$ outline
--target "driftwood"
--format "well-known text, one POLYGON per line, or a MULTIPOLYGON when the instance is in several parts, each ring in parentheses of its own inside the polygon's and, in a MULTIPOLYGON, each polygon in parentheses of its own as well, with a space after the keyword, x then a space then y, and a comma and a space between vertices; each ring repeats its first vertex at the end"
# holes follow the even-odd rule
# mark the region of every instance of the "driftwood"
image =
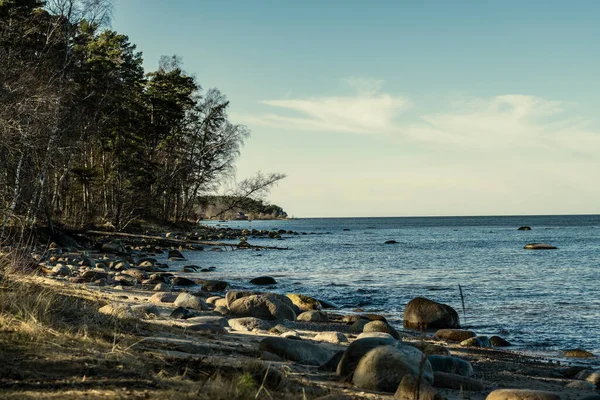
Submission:
POLYGON ((185 239, 166 238, 161 236, 156 236, 140 234, 134 234, 118 232, 107 232, 101 231, 90 230, 80 233, 85 235, 121 237, 135 239, 147 240, 159 243, 163 243, 169 245, 203 245, 219 247, 230 247, 233 249, 254 249, 277 250, 289 250, 289 248, 278 247, 274 246, 264 246, 252 245, 247 243, 241 247, 237 244, 209 241, 205 241, 185 239))

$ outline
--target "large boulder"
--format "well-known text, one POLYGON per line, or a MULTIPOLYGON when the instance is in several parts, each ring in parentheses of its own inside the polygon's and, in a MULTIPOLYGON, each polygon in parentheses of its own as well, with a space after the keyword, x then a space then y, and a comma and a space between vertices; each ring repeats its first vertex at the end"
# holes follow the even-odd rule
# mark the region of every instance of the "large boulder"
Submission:
POLYGON ((178 295, 174 302, 174 306, 183 307, 195 310, 204 311, 209 310, 209 309, 205 301, 201 298, 192 294, 183 292, 178 295))
POLYGON ((304 341, 275 337, 267 337, 260 342, 259 349, 262 351, 272 353, 284 359, 307 365, 321 365, 328 361, 333 356, 332 352, 316 344, 304 341))
POLYGON ((458 313, 451 307, 445 304, 440 303, 421 297, 417 297, 409 302, 406 307, 404 313, 404 327, 416 329, 431 329, 460 328, 458 313))
POLYGON ((491 348, 493 347, 490 340, 487 336, 476 336, 478 337, 473 337, 460 342, 460 345, 464 347, 472 347, 491 348))
POLYGON ((260 276, 262 277, 257 277, 250 280, 250 283, 257 285, 272 285, 277 284, 277 282, 274 278, 267 276, 260 276))
POLYGON ((296 319, 296 315, 292 308, 275 297, 267 295, 250 295, 252 296, 243 297, 231 303, 229 307, 232 314, 241 317, 253 317, 268 320, 279 320, 283 319, 292 320, 292 321, 296 319))
POLYGON ((486 398, 486 400, 560 400, 560 396, 554 393, 550 392, 533 390, 525 389, 498 389, 490 393, 486 398))
POLYGON ((319 310, 322 308, 321 303, 317 300, 311 297, 300 294, 285 294, 292 302, 292 303, 298 307, 300 311, 304 311, 319 310))
POLYGON ((328 318, 327 314, 321 311, 317 311, 315 310, 313 311, 306 311, 298 315, 297 319, 298 321, 315 322, 327 322, 328 318))
POLYGON ((384 338, 365 338, 356 340, 349 345, 345 351, 336 369, 336 374, 344 380, 351 380, 354 372, 358 363, 363 356, 374 348, 382 346, 394 345, 398 343, 397 340, 390 337, 384 338))
POLYGON ((234 301, 244 297, 247 297, 253 295, 265 294, 264 293, 256 291, 228 291, 226 294, 226 306, 229 308, 234 301))
POLYGON ((382 346, 372 349, 361 358, 353 374, 353 382, 355 386, 362 389, 394 393, 405 375, 421 376, 421 378, 429 383, 433 382, 433 372, 429 363, 426 359, 425 355, 415 348, 411 346, 397 345, 382 346))
POLYGON ((256 330, 261 330, 265 331, 271 329, 273 323, 258 318, 250 317, 245 317, 241 318, 233 318, 228 320, 229 325, 232 329, 236 331, 249 332, 256 330))
POLYGON ((363 332, 369 333, 372 332, 380 332, 389 334, 397 340, 402 340, 401 336, 396 329, 391 326, 387 322, 378 320, 373 320, 375 321, 371 321, 364 325, 363 332))
POLYGON ((228 283, 226 281, 218 280, 201 280, 197 282, 199 283, 198 284, 202 285, 202 290, 209 292, 219 292, 223 291, 228 287, 228 283))
POLYGON ((473 375, 473 369, 471 363, 465 360, 455 357, 446 356, 438 355, 429 355, 428 359, 432 367, 433 371, 437 371, 454 374, 460 375, 464 376, 469 377, 473 375))
POLYGON ((460 329, 439 329, 434 335, 435 339, 453 342, 461 342, 472 337, 475 337, 476 335, 473 331, 460 329))

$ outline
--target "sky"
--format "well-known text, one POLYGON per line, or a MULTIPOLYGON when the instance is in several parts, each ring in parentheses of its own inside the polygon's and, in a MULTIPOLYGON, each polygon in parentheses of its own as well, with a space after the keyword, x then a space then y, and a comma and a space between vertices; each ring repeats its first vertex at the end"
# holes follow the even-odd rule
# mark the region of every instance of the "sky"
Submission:
POLYGON ((600 214, 600 107, 600 23, 600 2, 579 0, 570 2, 546 0, 400 1, 289 1, 116 0, 111 29, 127 35, 143 54, 147 71, 156 69, 161 55, 181 55, 186 72, 195 76, 204 89, 218 87, 230 100, 229 118, 233 123, 246 125, 252 132, 237 163, 237 175, 240 180, 257 172, 282 172, 288 176, 271 191, 268 201, 281 205, 293 217, 331 217, 560 214, 600 214))

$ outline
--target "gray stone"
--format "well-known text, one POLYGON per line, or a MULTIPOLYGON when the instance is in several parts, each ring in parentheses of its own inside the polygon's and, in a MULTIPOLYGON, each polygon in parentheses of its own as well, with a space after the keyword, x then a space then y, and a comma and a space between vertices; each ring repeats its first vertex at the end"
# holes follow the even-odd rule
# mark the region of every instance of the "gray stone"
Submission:
POLYGON ((189 308, 194 310, 205 311, 209 309, 204 300, 197 296, 193 295, 189 293, 180 293, 174 302, 174 305, 182 307, 189 308))
POLYGON ((433 381, 433 373, 431 367, 424 354, 412 346, 408 346, 398 345, 376 347, 364 355, 360 360, 353 374, 353 382, 355 386, 361 389, 371 390, 394 393, 405 375, 412 375, 417 376, 420 372, 422 379, 430 383, 433 381))
POLYGON ((511 343, 504 339, 498 336, 491 336, 490 338, 490 342, 492 346, 497 347, 506 347, 511 346, 511 343))
POLYGON ((406 307, 404 313, 404 327, 416 329, 431 329, 460 328, 458 313, 450 306, 421 297, 417 297, 409 302, 406 307))
POLYGON ((332 331, 330 332, 321 332, 316 335, 313 339, 316 341, 319 341, 333 343, 339 344, 338 343, 348 342, 348 341, 347 337, 343 334, 339 332, 332 331))
POLYGON ((436 339, 453 342, 461 342, 477 335, 472 331, 460 329, 441 329, 436 332, 434 336, 436 339))
POLYGON ((149 302, 152 303, 156 304, 167 303, 173 303, 176 299, 178 295, 178 293, 165 292, 158 292, 149 298, 149 302))
POLYGON ((529 243, 531 244, 526 244, 523 249, 536 250, 553 250, 558 248, 556 247, 548 244, 540 243, 529 243))
MULTIPOLYGON (((228 291, 226 294, 226 307, 230 307, 233 302, 241 298, 250 296, 255 295, 263 294, 262 292, 252 291, 228 291)), ((214 305, 218 305, 220 304, 216 304, 214 305)))
POLYGON ((560 400, 560 396, 554 393, 550 392, 533 390, 525 389, 498 389, 490 393, 486 398, 486 400, 560 400))
POLYGON ((260 276, 262 277, 257 277, 250 280, 250 283, 257 285, 272 285, 277 284, 277 282, 274 278, 267 276, 260 276))
POLYGON ((98 310, 99 313, 116 317, 122 319, 134 319, 138 317, 133 311, 130 306, 123 304, 109 304, 102 307, 98 310))
POLYGON ((217 316, 198 316, 187 319, 188 322, 198 323, 199 324, 203 324, 218 325, 224 327, 229 327, 229 324, 227 319, 223 317, 217 316))
POLYGON ((372 338, 379 338, 390 339, 397 340, 393 338, 393 336, 388 333, 380 332, 363 332, 357 336, 357 339, 372 338))
POLYGON ((258 318, 250 317, 246 317, 242 318, 233 318, 228 320, 229 325, 233 330, 238 331, 244 331, 248 332, 256 330, 261 330, 265 331, 270 329, 272 327, 272 323, 258 318))
POLYGON ((336 369, 336 374, 344 380, 351 380, 355 369, 361 358, 369 351, 377 347, 397 344, 398 340, 391 338, 365 338, 356 340, 350 344, 346 350, 345 350, 341 360, 336 369))
POLYGON ((292 302, 292 303, 298 307, 300 311, 304 311, 319 310, 322 308, 319 301, 311 297, 300 294, 285 294, 292 302))
POLYGON ((297 316, 297 321, 318 322, 327 322, 328 320, 327 314, 321 311, 317 311, 316 310, 312 311, 306 311, 297 316))
POLYGON ((187 329, 203 334, 226 334, 227 332, 223 327, 219 325, 205 324, 195 324, 188 327, 187 328, 187 329))
POLYGON ((439 355, 429 355, 428 359, 432 367, 433 371, 437 371, 442 372, 460 375, 464 376, 469 377, 473 375, 473 369, 471 363, 465 360, 456 357, 452 357, 439 355))
POLYGON ((332 352, 318 345, 306 341, 302 341, 277 337, 267 337, 260 342, 259 349, 265 351, 275 354, 284 359, 307 365, 321 365, 330 359, 333 354, 332 352))
POLYGON ((478 336, 476 337, 470 338, 460 342, 460 346, 467 347, 493 348, 489 338, 485 336, 478 336))
POLYGON ((374 320, 376 321, 371 321, 364 326, 363 332, 381 332, 390 334, 393 337, 398 340, 401 340, 401 337, 397 330, 390 325, 384 321, 374 320))
POLYGON ((285 319, 295 321, 296 316, 292 308, 270 295, 251 295, 253 296, 243 297, 230 304, 230 310, 232 314, 242 317, 246 316, 269 320, 280 320, 285 319))

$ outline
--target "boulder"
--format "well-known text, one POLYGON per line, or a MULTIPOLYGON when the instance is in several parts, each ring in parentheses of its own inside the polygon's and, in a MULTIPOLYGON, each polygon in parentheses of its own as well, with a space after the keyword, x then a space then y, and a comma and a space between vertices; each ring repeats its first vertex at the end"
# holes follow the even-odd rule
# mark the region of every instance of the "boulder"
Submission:
POLYGON ((256 330, 260 330, 265 331, 271 329, 273 323, 258 318, 250 317, 245 317, 241 318, 233 318, 228 320, 229 325, 233 330, 237 331, 248 332, 256 330))
POLYGON ((356 340, 347 347, 336 369, 336 374, 344 380, 351 380, 354 372, 358 363, 363 356, 371 350, 377 347, 383 346, 394 345, 398 343, 396 339, 390 338, 365 338, 356 340))
POLYGON ((399 400, 443 400, 442 396, 438 394, 436 390, 427 382, 423 380, 417 385, 417 379, 412 375, 407 374, 402 379, 394 395, 394 399, 399 400), (415 397, 418 389, 419 396, 415 397))
POLYGON ((65 265, 63 264, 58 264, 52 268, 52 275, 59 276, 70 276, 71 274, 71 269, 65 265))
POLYGON ((172 258, 183 259, 185 258, 180 251, 175 249, 172 249, 168 251, 168 258, 172 258))
POLYGON ((490 393, 486 398, 486 400, 560 400, 560 396, 554 393, 550 392, 533 390, 525 389, 498 389, 490 393))
POLYGON ((583 349, 570 349, 564 351, 564 355, 565 357, 574 358, 589 358, 594 357, 596 356, 592 353, 583 349))
POLYGON ((217 305, 214 303, 218 300, 223 299, 222 297, 218 296, 212 296, 206 299, 206 301, 207 304, 213 304, 217 305))
POLYGON ((232 314, 242 317, 254 317, 269 320, 281 320, 279 319, 295 320, 296 316, 293 310, 289 306, 273 296, 265 295, 251 295, 253 296, 243 297, 230 304, 230 310, 232 314))
POLYGON ((529 243, 531 244, 526 244, 524 247, 524 249, 535 250, 550 250, 557 249, 557 247, 548 244, 540 243, 529 243))
POLYGON ((274 278, 267 276, 260 276, 262 277, 257 277, 250 280, 250 283, 257 285, 272 285, 277 284, 277 282, 274 278))
POLYGON ((168 284, 164 283, 157 283, 155 287, 154 285, 153 291, 161 292, 165 292, 169 290, 170 290, 170 286, 168 284))
MULTIPOLYGON (((226 306, 229 307, 235 300, 253 295, 257 295, 265 293, 254 291, 228 291, 225 296, 226 300, 226 306)), ((219 304, 214 304, 217 305, 219 304)))
POLYGON ((300 294, 285 294, 292 302, 292 303, 298 307, 300 311, 304 311, 319 310, 322 308, 319 301, 311 297, 300 294))
POLYGON ((159 316, 160 314, 160 310, 155 306, 151 304, 142 304, 138 305, 132 305, 131 307, 132 311, 138 316, 141 317, 146 317, 154 315, 155 316, 159 316))
POLYGON ((125 270, 121 271, 121 274, 126 275, 132 277, 138 281, 142 281, 149 278, 148 274, 146 272, 136 268, 132 268, 125 270))
POLYGON ((388 240, 383 243, 385 244, 395 244, 399 243, 395 240, 388 240))
POLYGON ((401 340, 401 335, 397 332, 398 331, 386 322, 378 320, 374 320, 376 321, 371 321, 364 325, 363 332, 369 333, 370 332, 381 332, 390 334, 393 337, 398 340, 401 340))
POLYGON ((226 307, 222 306, 216 306, 213 311, 217 313, 225 316, 230 314, 230 310, 226 307))
POLYGON ((477 335, 472 331, 460 329, 440 329, 435 333, 434 337, 439 340, 454 342, 461 342, 477 335))
POLYGON ((321 332, 316 335, 313 339, 316 341, 326 342, 330 343, 334 343, 338 344, 339 343, 348 342, 348 340, 346 336, 339 332, 332 331, 328 332, 321 332))
POLYGON ((522 226, 518 228, 518 230, 523 231, 527 231, 531 230, 531 227, 527 226, 522 226))
POLYGON ((492 346, 490 339, 486 336, 476 336, 478 337, 473 337, 460 342, 460 346, 467 347, 491 348, 492 346))
POLYGON ((404 313, 404 327, 416 329, 432 329, 455 328, 460 328, 458 313, 452 307, 421 297, 417 297, 409 302, 406 307, 404 313))
POLYGON ((313 310, 315 311, 306 311, 298 315, 297 318, 298 321, 317 322, 326 322, 328 321, 328 317, 326 313, 319 311, 313 310))
POLYGON ((123 304, 109 304, 102 307, 98 310, 99 313, 107 315, 116 317, 122 319, 134 319, 138 317, 133 311, 130 306, 123 304))
MULTIPOLYGON (((588 390, 594 390, 597 388, 596 387, 593 383, 584 381, 577 380, 572 382, 568 383, 565 387, 573 389, 588 390)), ((599 400, 600 400, 600 396, 599 395, 599 400)))
POLYGON ((107 279, 109 274, 102 270, 87 270, 81 274, 81 278, 85 279, 87 281, 95 281, 101 279, 107 279))
POLYGON ((173 277, 171 280, 171 285, 176 286, 190 286, 197 285, 195 284, 197 283, 190 279, 183 277, 173 277))
POLYGON ((484 390, 484 385, 480 381, 466 376, 443 372, 435 371, 434 374, 433 387, 457 390, 478 391, 484 390))
POLYGON ((473 375, 473 369, 471 363, 465 360, 455 357, 446 356, 438 355, 429 355, 428 358, 434 372, 442 372, 465 376, 469 377, 473 375))
POLYGON ((165 292, 158 292, 151 296, 148 301, 151 303, 155 304, 168 303, 172 303, 177 299, 178 295, 178 293, 165 292))
POLYGON ((228 287, 228 283, 226 281, 218 280, 202 280, 198 282, 202 286, 202 290, 209 292, 219 292, 223 291, 228 287))
POLYGON ((589 370, 583 370, 576 375, 576 378, 582 380, 593 383, 595 385, 599 388, 600 388, 600 372, 597 372, 589 370))
POLYGON ((361 358, 357 365, 353 375, 353 382, 356 387, 362 389, 394 393, 405 375, 411 375, 418 376, 420 371, 422 379, 429 383, 433 382, 433 373, 431 367, 424 354, 412 346, 398 345, 393 345, 389 346, 382 346, 372 349, 361 358))
POLYGON ((302 341, 277 337, 267 337, 260 342, 259 350, 272 353, 284 359, 307 365, 322 365, 332 357, 332 352, 318 345, 306 341, 302 341))
POLYGON ((490 338, 490 342, 492 346, 497 347, 506 347, 511 346, 511 343, 502 338, 498 336, 491 336, 490 338))
POLYGON ((179 294, 175 300, 174 305, 200 311, 204 311, 209 310, 207 305, 203 299, 197 296, 185 292, 179 294))
POLYGON ((363 332, 364 328, 364 326, 370 322, 371 322, 369 319, 359 318, 350 326, 349 331, 351 333, 357 333, 359 334, 363 332))
POLYGON ((372 338, 377 338, 392 339, 396 340, 393 336, 388 333, 380 332, 363 332, 357 336, 357 339, 372 338))

